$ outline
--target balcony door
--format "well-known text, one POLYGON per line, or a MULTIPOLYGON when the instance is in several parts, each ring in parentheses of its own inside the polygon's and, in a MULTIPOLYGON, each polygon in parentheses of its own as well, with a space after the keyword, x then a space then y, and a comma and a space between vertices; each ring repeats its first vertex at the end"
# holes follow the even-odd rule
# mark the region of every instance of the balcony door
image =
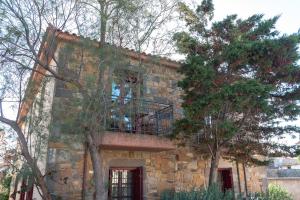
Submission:
POLYGON ((123 70, 115 73, 112 82, 112 101, 111 118, 112 120, 111 129, 116 131, 125 132, 135 132, 135 125, 137 113, 138 103, 137 99, 139 98, 139 89, 140 87, 137 73, 131 72, 127 70, 123 70))
POLYGON ((139 167, 135 168, 110 168, 109 173, 109 188, 108 199, 111 200, 142 200, 143 198, 143 172, 142 167, 139 167))

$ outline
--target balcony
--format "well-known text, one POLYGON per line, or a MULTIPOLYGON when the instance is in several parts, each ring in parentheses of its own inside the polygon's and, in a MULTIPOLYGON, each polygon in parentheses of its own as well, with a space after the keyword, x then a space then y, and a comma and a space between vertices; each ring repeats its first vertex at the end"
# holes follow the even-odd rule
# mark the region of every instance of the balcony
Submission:
POLYGON ((156 136, 168 135, 172 132, 173 116, 173 106, 170 104, 164 104, 148 100, 128 98, 124 97, 116 96, 112 96, 111 100, 110 109, 110 116, 107 122, 107 131, 139 134, 158 135, 156 136))
POLYGON ((170 104, 164 104, 147 100, 128 98, 116 96, 112 96, 110 105, 109 106, 110 113, 106 123, 107 125, 107 131, 99 142, 101 148, 106 149, 131 150, 148 151, 162 151, 175 149, 175 146, 171 140, 166 137, 158 137, 161 136, 167 136, 172 133, 173 115, 173 106, 170 104))

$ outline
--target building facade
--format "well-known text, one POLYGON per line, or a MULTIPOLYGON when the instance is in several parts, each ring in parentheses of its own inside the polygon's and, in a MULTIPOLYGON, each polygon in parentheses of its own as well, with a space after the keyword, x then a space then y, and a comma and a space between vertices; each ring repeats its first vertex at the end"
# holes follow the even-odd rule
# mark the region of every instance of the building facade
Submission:
MULTIPOLYGON (((165 190, 188 190, 207 186, 210 161, 198 154, 189 147, 179 145, 168 137, 172 130, 174 121, 182 116, 181 99, 182 92, 177 86, 177 81, 181 79, 181 75, 177 73, 180 63, 163 58, 136 52, 126 49, 112 47, 109 56, 112 61, 104 70, 105 87, 110 94, 108 98, 110 103, 109 114, 104 114, 107 119, 105 130, 97 140, 101 157, 103 178, 107 191, 107 199, 145 199, 150 200, 159 199, 161 193, 165 190)), ((23 126, 24 130, 29 135, 28 140, 33 148, 32 152, 38 154, 38 162, 42 170, 47 176, 47 183, 54 199, 83 199, 92 200, 94 195, 93 180, 93 170, 89 153, 84 142, 74 139, 81 134, 73 135, 65 134, 62 128, 56 125, 68 118, 68 109, 62 108, 70 99, 78 97, 70 85, 52 78, 47 78, 36 72, 31 75, 32 88, 27 90, 28 95, 21 107, 21 117, 26 117, 26 122, 23 126), (32 126, 35 118, 39 118, 38 128, 32 126), (41 135, 44 139, 41 145, 37 146, 41 135)), ((98 48, 98 42, 67 33, 50 27, 42 44, 39 58, 50 65, 52 69, 69 76, 76 77, 81 81, 85 81, 87 77, 96 73, 95 66, 99 66, 102 60, 97 56, 98 48)), ((224 160, 220 160, 219 179, 222 189, 232 189, 235 193, 258 192, 265 188, 261 174, 256 172, 256 168, 246 168, 241 165, 224 160)), ((33 188, 33 195, 27 198, 39 199, 38 192, 33 188)), ((26 199, 26 195, 18 195, 16 199, 26 199)), ((36 70, 43 70, 37 65, 36 70)))

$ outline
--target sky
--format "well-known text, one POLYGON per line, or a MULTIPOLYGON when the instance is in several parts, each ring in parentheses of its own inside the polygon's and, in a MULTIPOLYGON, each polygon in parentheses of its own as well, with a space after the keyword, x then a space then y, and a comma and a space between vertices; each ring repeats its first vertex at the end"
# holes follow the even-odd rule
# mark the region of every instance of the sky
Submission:
POLYGON ((236 14, 242 18, 246 18, 251 15, 259 13, 261 14, 265 14, 265 17, 270 18, 277 15, 281 16, 277 23, 276 27, 280 32, 285 33, 292 33, 297 32, 300 28, 300 0, 214 0, 215 10, 215 18, 218 20, 222 19, 228 15, 232 14, 236 14))
MULTIPOLYGON (((300 31, 300 0, 214 0, 215 12, 214 14, 215 20, 220 20, 228 15, 233 14, 237 14, 239 18, 246 18, 254 14, 264 14, 266 18, 270 18, 277 15, 281 15, 276 25, 277 30, 278 30, 282 33, 290 34, 300 31)), ((299 135, 295 138, 287 137, 279 141, 283 143, 294 144, 300 140, 299 135)), ((293 123, 289 123, 289 125, 296 124, 300 126, 300 119, 293 123)), ((197 3, 202 1, 194 1, 192 4, 197 3)))

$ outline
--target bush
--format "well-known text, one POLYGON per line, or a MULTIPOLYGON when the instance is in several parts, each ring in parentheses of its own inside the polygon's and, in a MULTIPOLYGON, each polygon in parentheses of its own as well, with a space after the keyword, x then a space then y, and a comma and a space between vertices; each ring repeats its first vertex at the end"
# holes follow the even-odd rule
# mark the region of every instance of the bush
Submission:
POLYGON ((12 178, 11 176, 7 175, 6 175, 0 183, 0 200, 8 200, 9 198, 9 191, 10 185, 12 178))
MULTIPOLYGON (((217 185, 213 185, 207 189, 201 189, 189 191, 183 191, 175 192, 170 190, 166 191, 164 191, 161 195, 161 200, 241 200, 244 198, 240 197, 239 197, 235 199, 234 196, 233 192, 229 191, 225 193, 223 193, 217 185)), ((267 192, 265 193, 256 193, 247 198, 247 200, 293 200, 290 194, 284 189, 277 185, 270 185, 267 192)))
POLYGON ((9 200, 9 195, 6 193, 0 193, 0 200, 9 200))
POLYGON ((233 192, 229 191, 225 193, 222 192, 217 185, 213 185, 207 189, 203 189, 188 191, 182 191, 178 192, 170 191, 164 191, 161 195, 161 200, 233 200, 234 198, 233 192))
POLYGON ((282 188, 278 185, 270 184, 272 185, 269 185, 267 194, 268 200, 292 200, 292 198, 290 194, 284 189, 282 188))
POLYGON ((278 185, 271 184, 270 186, 269 184, 268 191, 265 193, 258 193, 252 194, 249 198, 249 200, 293 200, 291 196, 286 190, 282 188, 278 185))

